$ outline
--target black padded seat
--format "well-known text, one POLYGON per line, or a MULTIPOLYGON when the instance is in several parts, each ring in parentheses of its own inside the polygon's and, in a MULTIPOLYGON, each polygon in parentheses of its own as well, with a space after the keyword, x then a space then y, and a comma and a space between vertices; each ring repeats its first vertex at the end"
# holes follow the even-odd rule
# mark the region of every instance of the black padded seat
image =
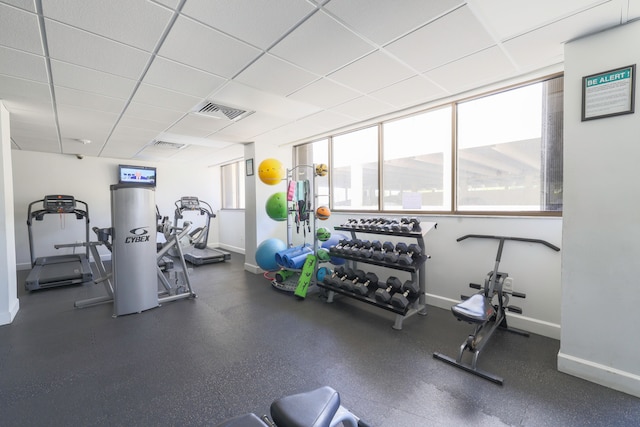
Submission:
POLYGON ((328 427, 340 406, 340 398, 338 392, 331 387, 326 386, 307 392, 284 397, 273 402, 270 409, 273 420, 280 427, 328 427))
POLYGON ((266 424, 259 419, 255 414, 251 413, 245 415, 239 416, 225 421, 215 426, 216 427, 266 427, 266 424))
POLYGON ((495 309, 488 299, 482 294, 475 294, 463 302, 462 302, 450 308, 456 318, 472 323, 483 323, 489 320, 495 313, 495 309))

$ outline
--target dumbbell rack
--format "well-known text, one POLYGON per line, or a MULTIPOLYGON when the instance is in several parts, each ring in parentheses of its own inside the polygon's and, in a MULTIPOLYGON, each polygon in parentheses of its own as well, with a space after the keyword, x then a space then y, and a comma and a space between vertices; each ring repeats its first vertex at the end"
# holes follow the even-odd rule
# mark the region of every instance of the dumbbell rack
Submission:
POLYGON ((411 279, 419 284, 420 291, 417 299, 404 309, 397 308, 392 305, 378 302, 373 296, 362 296, 328 284, 318 281, 316 285, 327 290, 327 303, 332 303, 336 294, 342 295, 356 300, 361 301, 396 314, 393 329, 400 330, 405 319, 416 314, 427 315, 426 300, 426 260, 430 258, 425 251, 424 236, 431 230, 438 227, 436 222, 420 222, 421 232, 415 232, 386 231, 339 226, 333 227, 337 231, 349 231, 353 240, 359 233, 366 234, 371 234, 415 239, 422 250, 422 255, 416 258, 412 265, 403 265, 345 254, 333 255, 344 259, 351 264, 351 268, 356 269, 359 262, 391 269, 405 271, 411 273, 411 279))

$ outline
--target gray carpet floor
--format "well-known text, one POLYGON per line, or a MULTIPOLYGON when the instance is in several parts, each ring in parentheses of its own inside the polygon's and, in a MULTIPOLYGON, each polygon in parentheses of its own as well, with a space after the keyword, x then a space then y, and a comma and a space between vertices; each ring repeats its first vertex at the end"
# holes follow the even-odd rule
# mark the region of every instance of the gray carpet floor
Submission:
POLYGON ((340 392, 343 404, 371 425, 380 427, 419 426, 634 426, 640 425, 640 399, 556 371, 559 341, 536 335, 527 338, 498 330, 478 362, 484 370, 504 376, 504 386, 499 386, 432 358, 435 351, 454 356, 471 327, 455 320, 449 311, 429 306, 428 315, 407 318, 401 331, 392 329, 394 314, 343 296, 330 305, 317 290, 302 301, 272 288, 268 279, 243 271, 244 256, 234 253, 228 262, 194 267, 191 276, 197 298, 174 301, 143 313, 113 318, 111 303, 76 310, 73 301, 103 294, 102 285, 69 286, 26 293, 22 287, 27 271, 18 271, 20 310, 12 324, 0 327, 0 423, 4 426, 210 426, 230 417, 249 412, 268 413, 270 403, 278 397, 329 385, 340 392))

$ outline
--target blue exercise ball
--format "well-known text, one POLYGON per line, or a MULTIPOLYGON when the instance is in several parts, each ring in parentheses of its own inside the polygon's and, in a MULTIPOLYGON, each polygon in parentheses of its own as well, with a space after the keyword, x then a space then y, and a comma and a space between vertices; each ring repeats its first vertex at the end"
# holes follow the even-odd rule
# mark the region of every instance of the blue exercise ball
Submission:
MULTIPOLYGON (((350 238, 343 234, 336 233, 332 233, 331 237, 327 240, 322 243, 321 247, 328 249, 332 246, 336 246, 340 240, 345 239, 349 240, 350 238)), ((346 260, 342 258, 336 257, 331 257, 330 262, 334 265, 340 265, 345 264, 346 260)))
POLYGON ((279 269, 279 267, 276 261, 276 253, 287 249, 287 244, 281 240, 276 238, 269 238, 258 245, 255 256, 256 262, 260 268, 266 271, 275 271, 279 269))

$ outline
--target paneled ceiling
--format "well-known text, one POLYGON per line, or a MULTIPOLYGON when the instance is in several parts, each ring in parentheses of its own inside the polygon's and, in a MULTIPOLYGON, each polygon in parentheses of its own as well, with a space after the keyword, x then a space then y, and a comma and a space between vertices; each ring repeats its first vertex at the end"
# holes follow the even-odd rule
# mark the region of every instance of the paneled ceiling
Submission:
POLYGON ((454 96, 475 88, 562 66, 564 42, 640 18, 640 0, 543 0, 537 1, 495 0, 139 0, 0 0, 0 97, 10 112, 12 149, 100 157, 213 164, 221 162, 231 146, 248 142, 277 145, 303 140, 398 111, 454 96), (198 112, 205 102, 216 104, 204 113, 198 112))

